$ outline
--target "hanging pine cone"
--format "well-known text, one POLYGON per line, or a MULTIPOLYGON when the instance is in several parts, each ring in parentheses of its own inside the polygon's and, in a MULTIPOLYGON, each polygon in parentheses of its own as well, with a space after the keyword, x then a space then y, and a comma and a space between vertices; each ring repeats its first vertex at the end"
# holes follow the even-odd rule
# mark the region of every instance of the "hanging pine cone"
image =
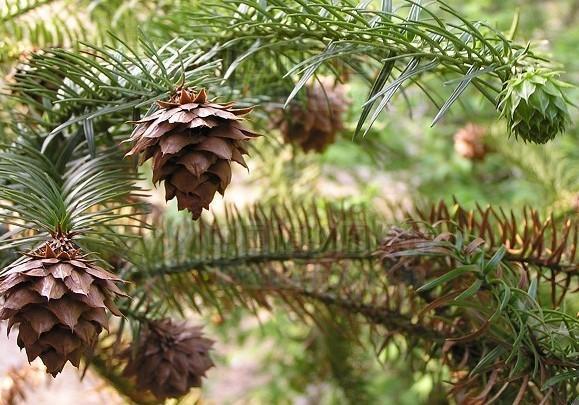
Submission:
POLYGON ((474 161, 483 161, 487 154, 488 149, 484 141, 486 134, 486 130, 484 127, 470 123, 458 131, 454 136, 454 146, 456 153, 466 159, 474 161))
POLYGON ((87 258, 75 244, 62 235, 58 235, 9 269, 0 280, 0 295, 4 295, 4 301, 0 308, 0 320, 8 320, 8 330, 18 324, 18 333, 17 344, 26 350, 29 362, 39 356, 47 368, 47 372, 55 376, 61 371, 68 360, 77 368, 82 355, 91 352, 102 329, 108 327, 107 322, 106 308, 116 315, 121 315, 112 300, 115 295, 124 295, 114 283, 121 281, 118 277, 97 266, 87 258))
POLYGON ((130 138, 134 145, 127 155, 142 154, 141 163, 153 157, 153 183, 164 181, 167 201, 176 196, 179 210, 187 209, 191 212, 194 219, 198 219, 203 209, 208 209, 216 191, 223 194, 231 179, 231 160, 247 167, 243 155, 248 153, 244 143, 258 135, 245 128, 240 122, 252 108, 237 109, 233 108, 233 103, 221 104, 210 102, 204 89, 196 93, 190 89, 180 89, 166 102, 158 102, 159 110, 139 121, 130 138))
POLYGON ((313 151, 321 153, 331 144, 335 142, 337 133, 344 128, 342 117, 348 106, 348 102, 345 96, 345 90, 343 85, 322 84, 317 82, 306 87, 306 98, 305 105, 294 104, 281 120, 276 123, 280 128, 286 142, 298 145, 305 152, 313 151))
POLYGON ((559 73, 537 69, 518 74, 507 82, 504 90, 501 95, 499 107, 502 116, 507 118, 509 125, 509 132, 517 138, 521 138, 526 142, 531 142, 539 144, 543 144, 553 139, 560 133, 564 133, 570 122, 570 118, 567 107, 568 99, 563 90, 571 86, 557 79, 559 73))
POLYGON ((180 397, 188 393, 191 388, 200 386, 207 370, 214 366, 209 354, 214 341, 203 337, 200 327, 191 327, 183 323, 178 323, 168 319, 149 322, 141 334, 135 347, 130 348, 122 355, 128 358, 128 362, 124 372, 124 376, 136 379, 137 388, 150 391, 160 400, 180 397))

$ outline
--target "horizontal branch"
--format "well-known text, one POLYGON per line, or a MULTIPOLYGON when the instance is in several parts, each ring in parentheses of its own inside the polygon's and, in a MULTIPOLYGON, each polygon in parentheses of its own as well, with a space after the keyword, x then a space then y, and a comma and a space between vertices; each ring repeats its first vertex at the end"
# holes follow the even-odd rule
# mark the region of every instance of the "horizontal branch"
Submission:
POLYGON ((323 250, 315 250, 304 252, 274 253, 252 254, 248 254, 237 256, 232 255, 225 257, 187 260, 183 262, 175 264, 163 264, 152 267, 146 276, 156 275, 166 275, 182 273, 208 268, 241 267, 239 266, 294 261, 301 261, 321 263, 338 262, 345 260, 375 260, 374 252, 369 251, 359 252, 330 252, 323 250))

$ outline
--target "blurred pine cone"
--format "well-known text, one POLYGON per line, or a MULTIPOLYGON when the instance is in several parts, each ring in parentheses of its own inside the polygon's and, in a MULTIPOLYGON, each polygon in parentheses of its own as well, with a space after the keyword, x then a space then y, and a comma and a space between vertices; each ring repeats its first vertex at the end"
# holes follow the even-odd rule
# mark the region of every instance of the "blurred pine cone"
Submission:
POLYGON ((508 81, 500 97, 499 107, 502 116, 507 118, 509 126, 509 132, 517 138, 519 137, 528 142, 543 144, 553 139, 560 133, 564 133, 570 122, 570 117, 567 107, 568 99, 564 92, 570 85, 558 80, 558 73, 540 69, 533 69, 517 75, 508 81))
POLYGON ((286 142, 298 145, 305 152, 313 151, 321 153, 331 144, 335 142, 337 133, 344 128, 342 117, 348 106, 348 102, 345 96, 345 87, 341 85, 334 85, 325 80, 321 85, 318 81, 306 87, 306 96, 305 105, 294 104, 275 125, 279 127, 286 142))
POLYGON ((8 320, 8 332, 15 323, 18 327, 17 345, 26 350, 29 362, 39 356, 47 368, 47 372, 55 376, 61 371, 68 360, 77 368, 82 355, 91 352, 102 329, 108 327, 106 308, 119 317, 121 314, 112 301, 114 295, 126 295, 114 284, 121 279, 97 266, 87 258, 75 244, 64 236, 59 234, 10 268, 0 280, 0 293, 5 299, 0 308, 0 320, 8 320))
POLYGON ((129 359, 123 374, 127 377, 132 377, 136 379, 137 388, 150 391, 160 400, 180 397, 188 393, 191 388, 200 386, 207 370, 214 366, 209 354, 214 341, 203 337, 200 327, 192 327, 183 322, 174 322, 168 319, 149 322, 141 334, 135 346, 128 349, 122 354, 129 359))
POLYGON ((167 200, 177 197, 179 210, 187 209, 191 212, 194 219, 198 219, 203 209, 208 209, 216 191, 223 194, 231 179, 231 161, 235 161, 247 168, 243 155, 247 153, 244 142, 258 135, 245 128, 240 122, 243 116, 251 111, 251 108, 235 109, 233 103, 219 104, 210 102, 204 89, 196 93, 190 89, 180 89, 166 102, 158 101, 159 110, 139 121, 130 138, 134 145, 127 155, 142 154, 141 163, 153 157, 153 183, 164 181, 167 200))
POLYGON ((454 136, 454 147, 457 154, 466 159, 474 161, 483 161, 489 151, 485 144, 484 139, 486 135, 486 129, 482 126, 470 123, 458 131, 454 136))

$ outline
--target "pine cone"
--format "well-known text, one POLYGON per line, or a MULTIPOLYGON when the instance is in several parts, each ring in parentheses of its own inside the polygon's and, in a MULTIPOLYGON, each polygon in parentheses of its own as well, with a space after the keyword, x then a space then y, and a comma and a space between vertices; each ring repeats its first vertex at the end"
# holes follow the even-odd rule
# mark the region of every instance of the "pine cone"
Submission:
POLYGON ((0 294, 6 299, 0 307, 0 320, 8 320, 8 331, 16 324, 18 328, 17 344, 26 350, 29 362, 39 356, 47 368, 47 372, 55 376, 61 371, 68 360, 77 368, 82 355, 91 352, 101 331, 108 328, 106 308, 119 317, 121 314, 112 301, 113 295, 125 295, 114 283, 122 280, 89 261, 76 245, 64 236, 57 236, 10 268, 0 280, 0 294))
POLYGON ((128 363, 124 371, 125 377, 135 377, 138 389, 151 391, 158 399, 177 398, 187 394, 192 387, 200 387, 207 370, 215 365, 208 354, 214 342, 202 336, 201 327, 191 327, 183 323, 178 323, 168 319, 150 322, 142 332, 135 347, 129 349, 122 355, 128 358, 128 363))
POLYGON ((466 159, 474 161, 483 161, 489 151, 485 144, 484 139, 486 135, 486 131, 484 127, 470 123, 457 132, 454 137, 454 146, 456 153, 466 159))
POLYGON ((316 83, 306 87, 306 105, 293 105, 287 115, 276 123, 280 128, 286 142, 295 144, 301 147, 304 152, 314 151, 320 153, 324 151, 330 144, 334 143, 338 132, 344 128, 342 117, 347 108, 348 104, 344 94, 345 90, 343 85, 334 86, 329 84, 316 83))
POLYGON ((555 138, 558 133, 564 133, 570 122, 570 118, 566 103, 568 99, 563 90, 571 86, 557 79, 559 73, 546 71, 542 69, 537 69, 518 74, 508 81, 501 95, 499 107, 502 116, 507 118, 509 125, 509 132, 517 138, 521 138, 526 142, 531 142, 539 144, 543 144, 555 138))
POLYGON ((243 127, 240 122, 243 116, 251 111, 251 108, 237 109, 233 108, 233 103, 219 104, 208 101, 206 93, 203 89, 196 93, 190 89, 181 89, 166 102, 158 102, 159 110, 138 122, 130 138, 134 145, 127 155, 142 154, 141 163, 153 157, 153 183, 164 181, 167 201, 176 196, 179 210, 187 209, 191 212, 194 219, 198 219, 203 209, 208 209, 216 191, 223 194, 231 179, 231 161, 235 161, 247 168, 243 155, 248 153, 243 143, 258 135, 243 127))

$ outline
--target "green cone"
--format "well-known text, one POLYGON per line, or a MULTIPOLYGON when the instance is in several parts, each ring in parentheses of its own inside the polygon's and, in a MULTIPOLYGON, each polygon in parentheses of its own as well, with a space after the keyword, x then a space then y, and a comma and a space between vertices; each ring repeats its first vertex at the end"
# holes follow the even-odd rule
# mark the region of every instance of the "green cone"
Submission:
POLYGON ((506 83, 505 90, 501 93, 499 107, 502 116, 508 120, 509 128, 509 133, 526 142, 531 142, 539 144, 543 144, 553 139, 560 133, 564 133, 570 122, 570 118, 567 107, 569 101, 564 92, 570 85, 557 79, 559 72, 551 72, 541 69, 534 69, 516 75, 506 83))

